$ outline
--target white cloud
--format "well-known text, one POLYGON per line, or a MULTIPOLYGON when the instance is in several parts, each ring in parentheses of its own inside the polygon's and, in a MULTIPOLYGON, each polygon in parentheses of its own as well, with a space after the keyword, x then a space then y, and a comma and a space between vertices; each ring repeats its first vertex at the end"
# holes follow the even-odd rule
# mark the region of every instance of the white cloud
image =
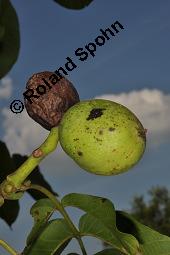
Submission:
POLYGON ((0 83, 0 99, 7 99, 11 96, 12 92, 12 82, 11 78, 6 78, 8 77, 4 78, 3 78, 0 83))
POLYGON ((159 90, 155 89, 151 90, 147 89, 145 89, 138 91, 132 91, 128 93, 112 94, 107 94, 95 97, 98 98, 105 99, 114 101, 122 104, 127 107, 136 114, 136 115, 140 120, 145 128, 148 130, 147 135, 149 139, 149 143, 153 145, 154 144, 158 145, 162 142, 164 142, 170 139, 170 112, 169 114, 170 106, 170 94, 166 94, 159 90))
POLYGON ((10 109, 4 108, 2 111, 2 116, 4 117, 4 121, 2 123, 4 130, 4 134, 3 141, 7 142, 8 147, 12 153, 16 153, 29 154, 38 146, 42 143, 48 134, 49 132, 41 127, 41 126, 34 121, 30 118, 25 109, 22 113, 16 114, 12 113, 10 109))

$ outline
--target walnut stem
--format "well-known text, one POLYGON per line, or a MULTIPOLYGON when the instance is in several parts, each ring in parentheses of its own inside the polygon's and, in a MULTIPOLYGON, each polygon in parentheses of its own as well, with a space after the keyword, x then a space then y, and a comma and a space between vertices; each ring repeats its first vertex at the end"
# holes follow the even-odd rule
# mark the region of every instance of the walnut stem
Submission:
POLYGON ((19 190, 24 181, 41 161, 50 153, 54 151, 56 149, 58 142, 58 127, 55 127, 51 129, 50 133, 47 138, 38 149, 33 151, 33 152, 25 162, 15 171, 11 174, 7 176, 5 181, 3 181, 0 185, 0 192, 2 196, 2 197, 7 198, 11 196, 11 194, 15 194, 16 191, 19 190))

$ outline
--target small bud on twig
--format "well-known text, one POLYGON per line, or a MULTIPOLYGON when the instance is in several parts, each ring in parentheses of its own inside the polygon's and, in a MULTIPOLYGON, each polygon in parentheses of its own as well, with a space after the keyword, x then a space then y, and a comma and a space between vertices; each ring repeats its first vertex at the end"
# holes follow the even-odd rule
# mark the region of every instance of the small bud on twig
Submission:
POLYGON ((35 150, 34 150, 32 154, 34 156, 32 157, 38 158, 43 156, 43 151, 41 149, 37 149, 35 150))

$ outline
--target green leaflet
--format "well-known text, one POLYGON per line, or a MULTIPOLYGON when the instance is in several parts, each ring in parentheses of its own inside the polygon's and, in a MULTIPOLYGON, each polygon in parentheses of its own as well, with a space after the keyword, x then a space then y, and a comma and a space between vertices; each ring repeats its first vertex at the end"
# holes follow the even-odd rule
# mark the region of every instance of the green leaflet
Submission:
POLYGON ((64 219, 55 219, 57 220, 52 220, 45 225, 39 234, 39 235, 33 243, 25 248, 23 252, 24 255, 36 255, 40 254, 47 255, 59 255, 69 242, 72 239, 73 235, 64 219))
POLYGON ((30 211, 31 214, 34 219, 34 225, 32 230, 31 231, 31 232, 27 238, 27 245, 31 244, 37 237, 39 233, 46 224, 53 213, 55 209, 55 207, 53 203, 47 198, 45 198, 37 201, 32 207, 30 211))
POLYGON ((135 236, 138 241, 140 245, 139 247, 140 253, 138 254, 147 255, 170 255, 170 237, 163 235, 144 225, 135 220, 133 217, 128 214, 124 212, 117 211, 116 213, 117 217, 117 224, 118 228, 122 231, 125 231, 135 236))
POLYGON ((82 9, 90 4, 93 0, 78 0, 80 1, 74 0, 54 0, 55 2, 66 8, 80 10, 78 9, 82 9))
POLYGON ((1 0, 0 3, 0 79, 7 74, 7 73, 11 68, 17 59, 19 51, 20 44, 19 25, 17 15, 14 9, 9 0, 1 0))
POLYGON ((134 236, 121 232, 117 229, 116 222, 116 216, 114 207, 112 203, 108 199, 89 195, 72 193, 72 194, 67 195, 63 198, 61 202, 62 202, 63 206, 71 206, 76 207, 86 212, 88 214, 83 215, 80 220, 79 225, 80 230, 82 235, 91 235, 109 243, 115 248, 116 248, 124 254, 130 254, 135 255, 137 254, 139 245, 138 242, 134 236))

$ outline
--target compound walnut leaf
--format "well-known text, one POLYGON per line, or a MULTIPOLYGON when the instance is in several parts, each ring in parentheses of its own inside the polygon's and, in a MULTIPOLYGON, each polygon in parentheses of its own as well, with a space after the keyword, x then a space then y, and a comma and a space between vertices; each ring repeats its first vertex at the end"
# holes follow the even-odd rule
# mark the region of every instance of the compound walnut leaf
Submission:
POLYGON ((94 196, 83 194, 79 194, 73 193, 65 196, 61 201, 64 207, 69 206, 77 207, 87 213, 81 217, 79 223, 79 228, 83 236, 87 235, 96 237, 112 245, 112 247, 118 250, 128 254, 136 255, 138 251, 139 245, 138 241, 134 236, 130 234, 124 233, 118 230, 116 224, 116 215, 114 207, 111 201, 105 198, 94 196))
POLYGON ((117 211, 116 214, 116 220, 118 229, 125 232, 135 236, 139 243, 139 255, 169 255, 170 253, 170 237, 163 235, 152 229, 140 223, 127 213, 119 211, 117 211))
MULTIPOLYGON (((5 143, 1 141, 0 142, 0 183, 5 179, 7 175, 11 173, 15 170, 15 166, 11 157, 8 149, 5 143)), ((5 202, 0 208, 0 216, 11 228, 11 226, 15 221, 18 215, 19 211, 19 202, 16 200, 5 200, 5 202)))
POLYGON ((38 255, 36 254, 50 255, 54 254, 57 255, 61 254, 62 251, 71 240, 73 236, 72 232, 67 224, 64 219, 55 219, 57 220, 52 220, 46 223, 46 224, 41 230, 41 232, 31 245, 27 246, 26 247, 23 252, 24 255, 38 255))
POLYGON ((38 200, 31 208, 30 213, 34 219, 34 225, 30 233, 27 238, 27 245, 30 245, 34 240, 39 232, 49 219, 55 210, 55 206, 50 199, 46 198, 38 200))
POLYGON ((15 165, 12 158, 11 159, 10 153, 5 143, 1 141, 0 142, 0 182, 1 182, 5 179, 7 175, 11 174, 15 169, 15 165))
POLYGON ((12 230, 12 225, 15 221, 16 220, 19 213, 19 204, 18 200, 5 200, 5 202, 0 208, 0 216, 8 225, 12 230))
POLYGON ((8 72, 16 61, 18 56, 20 44, 20 42, 19 25, 17 15, 14 8, 13 7, 9 0, 1 0, 0 3, 0 80, 8 72))
MULTIPOLYGON (((136 254, 136 250, 128 249, 128 252, 127 250, 124 246, 123 243, 125 240, 124 241, 122 237, 122 244, 121 243, 121 239, 119 236, 119 235, 116 230, 112 230, 112 231, 108 228, 98 219, 91 215, 87 213, 80 218, 79 225, 79 229, 81 233, 81 235, 86 236, 92 236, 104 241, 108 244, 113 247, 121 254, 122 251, 122 254, 131 254, 135 255, 136 254)), ((131 240, 129 238, 129 244, 131 240)), ((128 243, 128 238, 127 241, 128 243)))
MULTIPOLYGON (((37 201, 31 208, 30 212, 32 216, 34 219, 34 225, 30 233, 27 238, 27 242, 26 240, 27 245, 24 250, 24 255, 27 254, 31 255, 35 253, 36 255, 36 250, 39 246, 43 245, 43 243, 42 239, 44 235, 50 235, 50 230, 44 230, 47 228, 48 224, 50 218, 54 212, 56 210, 55 205, 50 199, 46 198, 37 201), (46 234, 44 234, 44 231, 46 231, 46 234)), ((52 254, 57 255, 61 254, 62 252, 71 240, 71 237, 69 233, 69 237, 65 239, 64 240, 59 238, 61 242, 57 240, 55 245, 55 239, 53 240, 52 235, 51 238, 53 243, 54 241, 55 252, 56 253, 54 253, 54 248, 51 249, 51 247, 47 248, 47 249, 49 253, 46 254, 51 254, 52 254), (50 250, 53 251, 52 253, 51 253, 50 252, 50 250), (55 247, 56 244, 57 247, 55 247)), ((60 222, 66 230, 67 228, 64 221, 63 223, 60 222)), ((58 233, 54 232, 55 237, 56 238, 58 239, 57 235, 61 233, 58 233)), ((62 233, 64 238, 67 234, 62 233)), ((57 227, 61 228, 59 226, 59 225, 57 223, 57 227)), ((70 229, 69 232, 70 234, 70 229)), ((43 253, 44 255, 44 250, 43 253)), ((63 230, 64 233, 64 229, 63 230)))
POLYGON ((78 0, 80 1, 74 0, 53 0, 62 6, 69 9, 73 9, 77 10, 82 9, 90 4, 93 0, 78 0))

